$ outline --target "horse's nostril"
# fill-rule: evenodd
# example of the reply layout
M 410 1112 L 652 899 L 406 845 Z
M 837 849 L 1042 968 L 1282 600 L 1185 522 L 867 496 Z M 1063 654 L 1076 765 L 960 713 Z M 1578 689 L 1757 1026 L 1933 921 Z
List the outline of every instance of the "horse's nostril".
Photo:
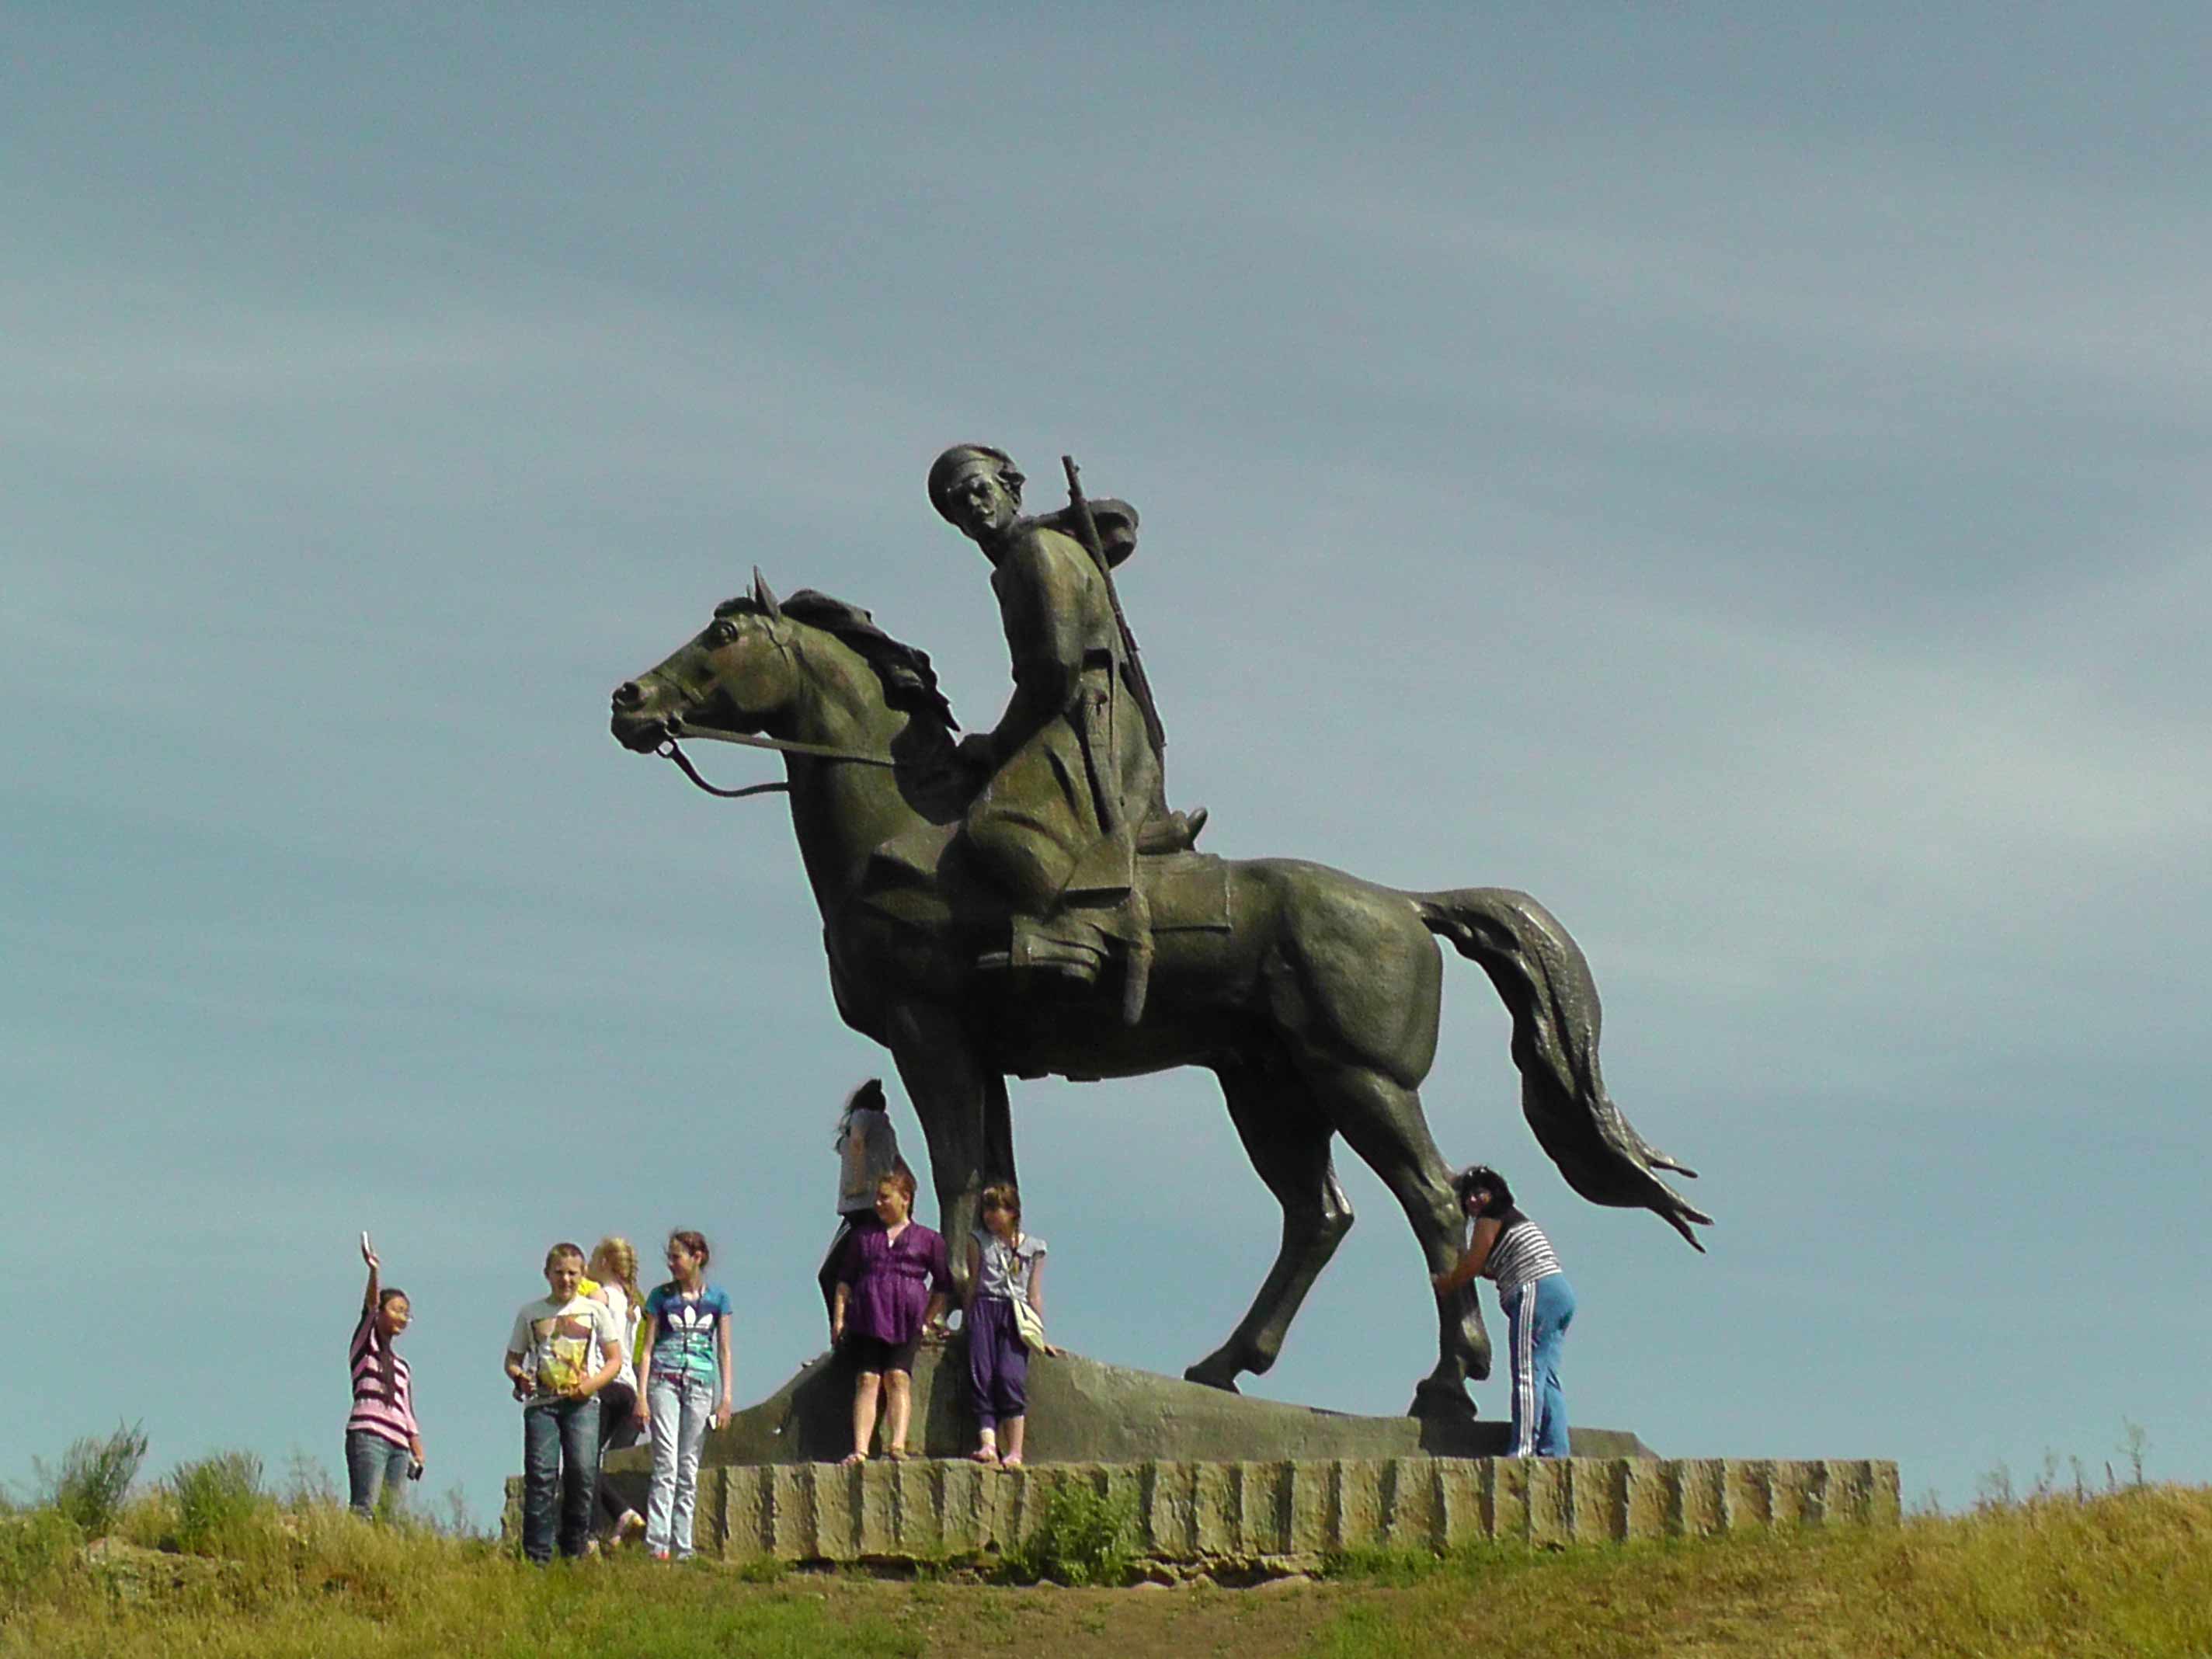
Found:
M 642 688 L 635 681 L 624 683 L 617 688 L 612 696 L 614 707 L 625 709 L 635 708 L 642 703 L 644 697 Z

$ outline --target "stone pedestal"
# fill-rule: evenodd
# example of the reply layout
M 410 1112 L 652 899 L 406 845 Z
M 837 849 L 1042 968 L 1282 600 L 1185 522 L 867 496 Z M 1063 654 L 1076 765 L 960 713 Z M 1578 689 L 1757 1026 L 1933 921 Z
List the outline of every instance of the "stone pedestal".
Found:
M 988 1559 L 1024 1537 L 1054 1487 L 1072 1481 L 1129 1504 L 1139 1555 L 1195 1570 L 1283 1571 L 1310 1565 L 1331 1552 L 1366 1547 L 1437 1549 L 1492 1539 L 1546 1546 L 1815 1524 L 1896 1524 L 1899 1513 L 1897 1465 L 1875 1460 L 1662 1460 L 1630 1431 L 1576 1428 L 1568 1460 L 1504 1458 L 1504 1424 L 1359 1417 L 1240 1396 L 1072 1355 L 1031 1361 L 1029 1468 L 1000 1472 L 965 1460 L 974 1443 L 961 1349 L 925 1350 L 914 1372 L 913 1462 L 835 1467 L 850 1446 L 851 1369 L 825 1356 L 706 1440 L 699 1486 L 695 1540 L 702 1555 L 825 1562 Z M 644 1446 L 611 1455 L 607 1468 L 641 1512 L 651 1454 Z M 520 1482 L 511 1481 L 508 1526 L 514 1524 Z
M 1031 1407 L 1026 1455 L 1031 1463 L 1132 1463 L 1154 1460 L 1226 1461 L 1410 1456 L 1483 1457 L 1504 1453 L 1508 1426 L 1496 1419 L 1420 1420 L 1407 1417 L 1361 1417 L 1252 1398 L 1070 1354 L 1032 1358 L 1028 1390 Z M 712 1466 L 836 1462 L 851 1449 L 852 1370 L 826 1354 L 707 1439 L 702 1463 Z M 913 1374 L 914 1409 L 908 1448 L 924 1458 L 958 1458 L 974 1449 L 975 1427 L 969 1409 L 964 1350 L 957 1343 L 921 1351 Z M 1577 1455 L 1648 1457 L 1654 1455 L 1632 1432 L 1577 1427 L 1571 1446 Z M 611 1459 L 611 1468 L 650 1467 L 643 1450 Z

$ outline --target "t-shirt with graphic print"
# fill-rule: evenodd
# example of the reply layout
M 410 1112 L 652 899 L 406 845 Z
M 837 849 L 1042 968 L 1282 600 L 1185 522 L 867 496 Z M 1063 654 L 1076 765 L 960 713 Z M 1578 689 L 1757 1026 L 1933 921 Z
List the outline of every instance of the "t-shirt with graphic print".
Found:
M 562 1304 L 543 1297 L 520 1309 L 507 1345 L 508 1352 L 524 1355 L 524 1366 L 535 1375 L 535 1393 L 541 1397 L 557 1395 L 601 1370 L 608 1346 L 619 1349 L 623 1334 L 608 1306 L 579 1294 Z
M 695 1296 L 686 1296 L 672 1282 L 655 1288 L 647 1297 L 644 1322 L 652 1334 L 651 1367 L 655 1375 L 684 1373 L 714 1384 L 719 1384 L 720 1370 L 716 1339 L 720 1322 L 732 1316 L 732 1305 L 724 1291 L 709 1285 Z

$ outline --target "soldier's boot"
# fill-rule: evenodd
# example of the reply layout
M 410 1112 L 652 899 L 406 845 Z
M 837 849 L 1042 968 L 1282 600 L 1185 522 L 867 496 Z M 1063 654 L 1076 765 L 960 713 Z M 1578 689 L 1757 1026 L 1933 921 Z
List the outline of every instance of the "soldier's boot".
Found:
M 1049 978 L 1082 985 L 1095 984 L 1106 957 L 1109 943 L 1105 934 L 1091 924 L 1064 915 L 1042 918 L 1017 914 L 1011 919 L 1009 949 L 983 952 L 976 960 L 979 970 L 1012 973 L 1027 979 Z

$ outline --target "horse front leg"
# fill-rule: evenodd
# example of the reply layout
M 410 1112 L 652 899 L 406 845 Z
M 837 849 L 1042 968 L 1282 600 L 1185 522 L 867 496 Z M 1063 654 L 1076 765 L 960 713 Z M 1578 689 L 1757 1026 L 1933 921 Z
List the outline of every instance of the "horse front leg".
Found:
M 957 1295 L 967 1294 L 966 1241 L 979 1223 L 978 1200 L 987 1178 L 996 1174 L 1010 1180 L 1013 1172 L 988 1170 L 986 1161 L 995 1142 L 1003 1142 L 1011 1158 L 1011 1131 L 1004 1124 L 1007 1107 L 1003 1078 L 984 1067 L 957 1023 L 945 1008 L 926 1004 L 904 1006 L 894 1011 L 888 1024 L 893 1058 L 927 1140 L 939 1211 L 938 1230 L 945 1236 Z

